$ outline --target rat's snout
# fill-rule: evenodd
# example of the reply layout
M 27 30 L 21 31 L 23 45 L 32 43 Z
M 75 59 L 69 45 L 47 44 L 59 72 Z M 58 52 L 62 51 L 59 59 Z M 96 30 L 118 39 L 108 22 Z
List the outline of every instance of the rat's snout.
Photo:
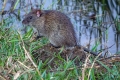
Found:
M 26 23 L 25 22 L 25 20 L 22 20 L 22 24 Z
M 24 20 L 23 19 L 22 24 L 26 24 L 30 22 L 26 20 Z

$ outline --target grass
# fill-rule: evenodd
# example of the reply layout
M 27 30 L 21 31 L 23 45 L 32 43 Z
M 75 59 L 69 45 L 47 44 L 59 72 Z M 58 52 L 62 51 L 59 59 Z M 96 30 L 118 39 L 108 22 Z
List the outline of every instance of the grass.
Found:
M 10 28 L 6 29 L 4 25 L 1 25 L 0 32 L 0 79 L 6 80 L 7 79 L 14 80 L 12 79 L 23 80 L 79 80 L 83 79 L 86 80 L 109 80 L 119 80 L 120 78 L 120 71 L 119 66 L 120 68 L 120 63 L 118 62 L 117 62 L 110 67 L 109 67 L 101 62 L 102 69 L 96 69 L 91 66 L 91 68 L 87 68 L 88 60 L 90 60 L 89 56 L 88 59 L 86 57 L 86 63 L 83 62 L 81 65 L 75 65 L 75 64 L 74 60 L 66 60 L 62 57 L 61 57 L 60 53 L 54 54 L 53 58 L 49 59 L 47 59 L 43 62 L 41 59 L 39 62 L 36 62 L 35 57 L 32 56 L 33 51 L 44 46 L 44 44 L 48 42 L 48 40 L 44 38 L 37 41 L 30 42 L 30 41 L 32 34 L 32 29 L 22 37 L 21 36 L 18 32 L 14 31 Z M 57 67 L 54 67 L 49 64 L 49 63 L 53 61 L 54 57 L 55 58 L 59 59 L 57 60 L 53 63 L 57 65 Z M 94 58 L 93 61 L 91 59 L 91 64 L 93 64 L 95 60 Z M 83 67 L 82 67 L 83 65 L 87 65 Z M 45 41 L 47 42 L 44 42 Z M 30 60 L 31 59 L 33 60 Z

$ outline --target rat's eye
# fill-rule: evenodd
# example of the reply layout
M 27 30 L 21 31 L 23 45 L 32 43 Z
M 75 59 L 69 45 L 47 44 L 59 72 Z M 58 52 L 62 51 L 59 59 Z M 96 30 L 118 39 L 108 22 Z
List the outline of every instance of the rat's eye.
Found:
M 32 19 L 32 16 L 30 16 L 29 19 Z

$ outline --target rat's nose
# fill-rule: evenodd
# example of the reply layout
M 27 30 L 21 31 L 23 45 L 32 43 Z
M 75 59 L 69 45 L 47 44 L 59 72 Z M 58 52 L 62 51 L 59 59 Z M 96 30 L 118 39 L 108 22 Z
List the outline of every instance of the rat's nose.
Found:
M 27 24 L 28 21 L 27 20 L 23 20 L 22 23 L 23 24 Z

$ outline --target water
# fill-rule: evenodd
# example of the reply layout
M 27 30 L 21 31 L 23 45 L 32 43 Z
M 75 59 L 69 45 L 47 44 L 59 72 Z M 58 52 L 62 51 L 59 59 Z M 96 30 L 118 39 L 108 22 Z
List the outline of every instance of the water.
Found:
M 8 17 L 12 16 L 13 23 L 10 23 L 9 27 L 11 27 L 11 26 L 16 30 L 20 31 L 22 34 L 24 31 L 24 27 L 23 27 L 21 22 L 24 16 L 24 14 L 28 13 L 30 10 L 30 3 L 32 3 L 32 6 L 40 8 L 36 5 L 41 5 L 41 8 L 47 10 L 51 9 L 52 10 L 58 10 L 64 13 L 69 16 L 74 26 L 76 33 L 78 41 L 78 45 L 79 44 L 86 46 L 90 46 L 90 48 L 94 47 L 95 44 L 99 41 L 100 43 L 98 47 L 98 50 L 107 48 L 109 48 L 104 51 L 107 52 L 113 55 L 119 51 L 120 53 L 120 39 L 118 34 L 116 34 L 115 29 L 115 25 L 113 24 L 113 20 L 111 15 L 107 12 L 109 11 L 103 11 L 102 8 L 103 5 L 99 2 L 95 2 L 94 0 L 94 5 L 93 7 L 93 3 L 88 2 L 79 2 L 81 1 L 76 2 L 75 0 L 68 0 L 70 1 L 64 0 L 48 0 L 50 1 L 44 0 L 31 0 L 31 2 L 28 2 L 28 0 L 21 0 L 21 7 L 19 3 L 16 8 L 17 9 L 21 8 L 20 9 L 20 12 L 21 20 L 18 20 L 13 14 L 11 15 L 8 14 L 4 15 L 4 18 L 8 18 Z M 4 9 L 5 10 L 9 11 L 11 6 L 11 0 L 8 0 L 8 1 Z M 94 14 L 95 12 L 96 16 L 95 20 L 90 18 L 92 14 Z M 116 11 L 114 9 L 113 14 L 114 19 L 117 15 Z M 1 0 L 0 2 L 0 9 L 1 11 L 2 7 L 3 2 Z M 16 9 L 16 12 L 14 13 L 18 14 Z M 117 40 L 116 37 L 116 36 L 118 36 Z

